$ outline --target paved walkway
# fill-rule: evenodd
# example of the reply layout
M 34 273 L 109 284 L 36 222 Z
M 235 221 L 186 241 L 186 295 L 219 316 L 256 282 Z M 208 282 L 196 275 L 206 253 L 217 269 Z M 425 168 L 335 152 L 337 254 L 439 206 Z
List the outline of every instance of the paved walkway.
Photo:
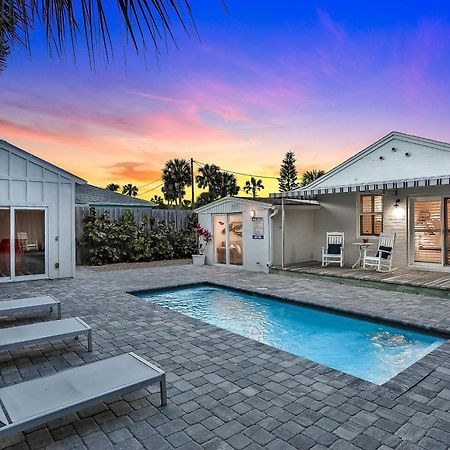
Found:
M 0 356 L 1 384 L 8 384 L 45 375 L 87 362 L 133 350 L 158 364 L 168 372 L 168 407 L 159 408 L 157 390 L 141 390 L 115 402 L 81 411 L 24 434 L 20 434 L 3 443 L 3 448 L 96 449 L 219 449 L 346 449 L 423 449 L 444 450 L 450 448 L 450 345 L 449 341 L 385 385 L 380 387 L 312 362 L 146 302 L 125 293 L 130 290 L 206 281 L 273 294 L 308 303 L 312 303 L 382 318 L 430 326 L 450 333 L 450 304 L 448 300 L 274 275 L 258 274 L 208 267 L 177 266 L 99 273 L 81 269 L 76 279 L 17 283 L 0 286 L 0 298 L 49 293 L 63 301 L 63 317 L 78 315 L 93 327 L 94 351 L 88 354 L 82 340 L 58 342 Z

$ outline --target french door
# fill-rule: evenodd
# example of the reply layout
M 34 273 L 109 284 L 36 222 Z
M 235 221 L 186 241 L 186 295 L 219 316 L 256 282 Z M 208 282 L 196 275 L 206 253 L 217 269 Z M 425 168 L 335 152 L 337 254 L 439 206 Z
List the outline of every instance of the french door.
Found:
M 441 197 L 431 197 L 427 198 L 412 198 L 411 201 L 411 262 L 420 265 L 437 266 L 450 265 L 450 199 L 445 199 Z
M 213 215 L 213 228 L 214 250 L 214 262 L 217 264 L 236 266 L 243 266 L 243 232 L 242 234 L 243 223 L 242 214 L 226 214 L 224 215 Z
M 48 276 L 48 267 L 47 210 L 43 208 L 0 207 L 0 282 L 5 281 L 28 279 L 44 278 Z

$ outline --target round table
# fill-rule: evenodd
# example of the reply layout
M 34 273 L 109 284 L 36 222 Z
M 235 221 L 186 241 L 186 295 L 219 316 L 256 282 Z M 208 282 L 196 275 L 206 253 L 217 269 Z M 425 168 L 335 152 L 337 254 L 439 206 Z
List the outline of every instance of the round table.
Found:
M 372 243 L 366 242 L 355 242 L 351 245 L 357 246 L 359 251 L 359 254 L 358 259 L 354 265 L 352 267 L 353 269 L 357 267 L 362 265 L 363 258 L 366 251 L 368 247 L 369 247 L 373 244 Z

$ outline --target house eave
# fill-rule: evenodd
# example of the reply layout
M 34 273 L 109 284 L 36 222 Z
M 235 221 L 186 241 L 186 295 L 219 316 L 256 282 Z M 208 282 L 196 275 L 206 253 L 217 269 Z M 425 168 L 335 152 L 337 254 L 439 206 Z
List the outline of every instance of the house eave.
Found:
M 412 188 L 423 187 L 429 187 L 445 185 L 450 185 L 450 175 L 446 175 L 446 176 L 404 179 L 366 183 L 352 184 L 337 186 L 324 186 L 316 188 L 312 187 L 310 188 L 287 192 L 271 194 L 271 196 L 278 198 L 287 197 L 300 197 L 342 193 L 355 192 L 380 191 L 386 190 Z

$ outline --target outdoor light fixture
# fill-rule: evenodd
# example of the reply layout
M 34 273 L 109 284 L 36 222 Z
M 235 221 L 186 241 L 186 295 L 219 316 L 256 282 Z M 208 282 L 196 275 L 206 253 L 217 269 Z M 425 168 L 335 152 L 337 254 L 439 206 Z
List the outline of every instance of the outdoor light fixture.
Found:
M 394 207 L 397 208 L 398 208 L 400 201 L 400 200 L 401 199 L 397 198 L 394 204 Z
M 254 218 L 255 216 L 255 211 L 253 208 L 251 211 L 250 209 L 250 214 L 251 218 Z

